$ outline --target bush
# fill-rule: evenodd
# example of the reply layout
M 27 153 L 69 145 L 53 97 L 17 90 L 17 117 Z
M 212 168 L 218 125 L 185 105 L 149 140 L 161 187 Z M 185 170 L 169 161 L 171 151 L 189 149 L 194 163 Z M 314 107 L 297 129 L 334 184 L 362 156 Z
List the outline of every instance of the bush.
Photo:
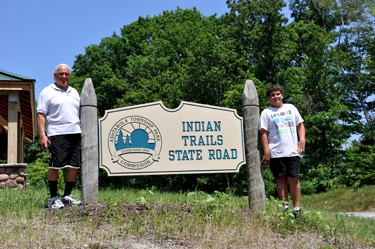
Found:
M 29 175 L 28 182 L 30 183 L 30 187 L 33 188 L 48 188 L 48 180 L 49 158 L 49 154 L 47 150 L 45 150 L 38 154 L 38 157 L 34 163 L 28 164 L 28 168 L 24 171 Z M 63 170 L 59 170 L 58 187 L 61 189 L 65 188 L 64 175 L 62 171 Z

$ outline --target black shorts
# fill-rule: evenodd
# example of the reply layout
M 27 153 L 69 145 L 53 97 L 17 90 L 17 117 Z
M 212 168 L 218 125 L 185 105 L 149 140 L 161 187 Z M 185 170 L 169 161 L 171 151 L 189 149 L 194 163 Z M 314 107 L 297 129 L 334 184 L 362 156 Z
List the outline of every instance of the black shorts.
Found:
M 81 164 L 81 134 L 70 134 L 66 135 L 58 135 L 49 137 L 51 144 L 49 147 L 50 157 L 50 163 L 49 167 L 53 169 L 59 169 L 69 167 L 79 169 Z
M 271 158 L 270 163 L 270 167 L 271 171 L 273 174 L 275 179 L 287 177 L 300 178 L 300 159 L 299 155 L 298 156 L 293 157 Z

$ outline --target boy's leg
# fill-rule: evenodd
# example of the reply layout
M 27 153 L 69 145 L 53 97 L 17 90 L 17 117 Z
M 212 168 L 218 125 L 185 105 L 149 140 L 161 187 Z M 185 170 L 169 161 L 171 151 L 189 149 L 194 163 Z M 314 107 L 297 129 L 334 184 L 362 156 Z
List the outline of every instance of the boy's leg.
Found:
M 294 208 L 295 207 L 299 207 L 300 205 L 300 183 L 298 178 L 288 177 L 289 186 L 292 199 Z
M 270 161 L 270 168 L 276 180 L 276 185 L 278 194 L 280 199 L 283 201 L 284 209 L 286 209 L 290 206 L 286 203 L 288 200 L 287 180 L 286 173 L 286 166 L 284 162 L 283 163 L 284 158 L 271 158 Z
M 281 178 L 276 179 L 276 182 L 278 194 L 280 199 L 284 201 L 288 201 L 288 195 L 287 182 L 287 178 L 285 177 Z M 283 205 L 285 206 L 288 204 L 284 202 Z
M 293 203 L 294 208 L 299 208 L 300 204 L 300 183 L 299 179 L 300 175 L 300 157 L 298 156 L 294 156 L 296 157 L 292 157 L 288 158 L 287 177 L 289 184 L 289 188 Z

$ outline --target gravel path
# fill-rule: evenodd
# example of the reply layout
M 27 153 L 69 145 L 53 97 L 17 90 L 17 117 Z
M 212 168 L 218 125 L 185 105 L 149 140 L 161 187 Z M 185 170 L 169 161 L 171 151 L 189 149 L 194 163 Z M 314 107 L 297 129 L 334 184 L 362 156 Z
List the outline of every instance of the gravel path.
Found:
M 338 214 L 343 214 L 353 216 L 361 217 L 366 218 L 370 218 L 375 219 L 375 212 L 342 212 L 344 213 L 340 213 Z

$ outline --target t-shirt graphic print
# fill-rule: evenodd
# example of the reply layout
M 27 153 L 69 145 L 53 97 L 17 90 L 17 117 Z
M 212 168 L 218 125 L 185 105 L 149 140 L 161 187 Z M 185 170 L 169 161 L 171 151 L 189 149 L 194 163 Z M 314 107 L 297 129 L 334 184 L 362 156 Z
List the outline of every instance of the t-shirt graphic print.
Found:
M 285 133 L 294 133 L 296 132 L 295 121 L 294 123 L 294 118 L 292 115 L 292 111 L 290 110 L 286 110 L 288 111 L 282 112 L 279 114 L 271 114 L 271 118 L 272 118 L 274 124 L 275 124 L 277 136 Z

